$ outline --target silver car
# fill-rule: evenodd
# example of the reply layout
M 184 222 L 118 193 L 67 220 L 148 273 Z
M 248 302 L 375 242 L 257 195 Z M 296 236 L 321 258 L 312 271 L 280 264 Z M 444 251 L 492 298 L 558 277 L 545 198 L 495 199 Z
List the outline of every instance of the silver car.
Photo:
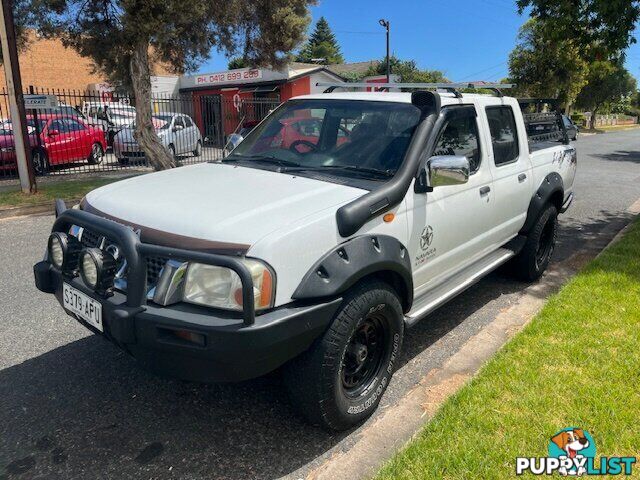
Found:
M 162 113 L 153 115 L 152 120 L 157 133 L 162 143 L 171 153 L 175 157 L 186 154 L 198 157 L 202 155 L 202 139 L 200 131 L 193 120 L 187 115 L 179 113 Z M 134 136 L 135 125 L 122 130 L 115 136 L 113 148 L 118 161 L 123 164 L 128 163 L 132 159 L 141 159 L 145 156 Z

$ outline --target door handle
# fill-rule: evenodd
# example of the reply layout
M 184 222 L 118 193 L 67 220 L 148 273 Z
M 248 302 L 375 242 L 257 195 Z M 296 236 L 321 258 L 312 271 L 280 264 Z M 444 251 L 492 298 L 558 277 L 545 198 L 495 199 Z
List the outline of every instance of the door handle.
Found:
M 491 190 L 492 189 L 488 186 L 483 186 L 485 187 L 480 188 L 480 194 L 481 196 L 485 196 L 489 194 Z
M 521 184 L 522 183 L 527 179 L 527 175 L 523 173 L 518 176 L 518 180 Z

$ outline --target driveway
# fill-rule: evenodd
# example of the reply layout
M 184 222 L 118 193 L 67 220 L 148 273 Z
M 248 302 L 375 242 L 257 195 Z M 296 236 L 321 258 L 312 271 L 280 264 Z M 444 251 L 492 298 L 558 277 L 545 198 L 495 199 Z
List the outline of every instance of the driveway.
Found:
M 351 448 L 360 430 L 334 435 L 305 424 L 289 405 L 278 374 L 236 385 L 199 385 L 157 377 L 140 370 L 130 358 L 97 336 L 88 335 L 85 329 L 67 316 L 50 296 L 39 293 L 33 286 L 31 266 L 41 258 L 53 217 L 47 216 L 0 221 L 0 248 L 2 263 L 0 279 L 0 477 L 35 478 L 164 478 L 267 479 L 281 477 L 300 478 L 338 451 Z M 611 238 L 631 219 L 626 209 L 640 197 L 640 130 L 581 138 L 577 144 L 580 155 L 575 205 L 562 219 L 562 234 L 554 261 L 560 261 L 594 241 Z M 500 311 L 517 301 L 525 286 L 495 273 L 430 316 L 407 334 L 400 368 L 381 403 L 381 410 L 393 404 L 432 369 L 437 368 Z

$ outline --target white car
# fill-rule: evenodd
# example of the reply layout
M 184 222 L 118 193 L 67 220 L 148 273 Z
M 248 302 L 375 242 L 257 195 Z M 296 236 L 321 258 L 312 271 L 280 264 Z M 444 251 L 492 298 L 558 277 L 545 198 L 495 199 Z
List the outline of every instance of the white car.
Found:
M 447 87 L 452 93 L 415 92 L 326 93 L 295 98 L 284 103 L 251 132 L 223 162 L 194 165 L 131 178 L 94 190 L 73 210 L 60 203 L 45 259 L 34 267 L 36 284 L 41 291 L 52 293 L 71 316 L 133 355 L 145 368 L 197 381 L 241 381 L 282 368 L 293 403 L 312 423 L 338 430 L 350 428 L 372 415 L 398 364 L 406 329 L 507 261 L 520 278 L 533 282 L 543 274 L 555 249 L 559 215 L 571 205 L 578 156 L 561 130 L 529 138 L 519 102 L 512 97 L 460 94 L 455 85 Z M 291 131 L 291 119 L 314 119 L 317 128 Z M 535 114 L 539 121 L 558 120 L 557 114 Z
M 153 114 L 152 120 L 157 133 L 162 143 L 174 157 L 185 154 L 193 155 L 198 158 L 202 153 L 202 139 L 200 131 L 193 120 L 187 115 L 176 113 Z M 144 158 L 144 154 L 134 136 L 135 124 L 116 133 L 113 143 L 113 150 L 119 162 L 124 164 L 129 163 L 131 159 Z

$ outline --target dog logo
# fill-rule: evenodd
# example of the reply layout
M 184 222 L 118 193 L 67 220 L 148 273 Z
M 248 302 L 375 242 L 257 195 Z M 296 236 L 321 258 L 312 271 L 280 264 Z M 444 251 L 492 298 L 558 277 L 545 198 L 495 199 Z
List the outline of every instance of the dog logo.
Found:
M 420 245 L 422 250 L 425 251 L 430 247 L 433 241 L 434 237 L 434 233 L 433 228 L 429 225 L 423 230 L 420 239 Z
M 516 475 L 532 474 L 538 476 L 547 476 L 558 474 L 565 477 L 570 476 L 574 477 L 593 476 L 632 476 L 633 468 L 637 461 L 636 457 L 601 456 L 598 460 L 596 456 L 596 447 L 593 438 L 586 430 L 575 427 L 570 427 L 562 430 L 551 437 L 548 444 L 548 457 L 516 457 Z
M 594 458 L 596 454 L 595 444 L 589 433 L 582 429 L 578 428 L 568 428 L 559 432 L 550 439 L 549 450 L 549 456 L 557 458 L 569 458 L 573 463 L 574 459 L 579 460 L 586 458 Z M 561 467 L 558 471 L 562 476 L 582 476 L 587 473 L 586 466 L 575 466 L 571 469 Z

